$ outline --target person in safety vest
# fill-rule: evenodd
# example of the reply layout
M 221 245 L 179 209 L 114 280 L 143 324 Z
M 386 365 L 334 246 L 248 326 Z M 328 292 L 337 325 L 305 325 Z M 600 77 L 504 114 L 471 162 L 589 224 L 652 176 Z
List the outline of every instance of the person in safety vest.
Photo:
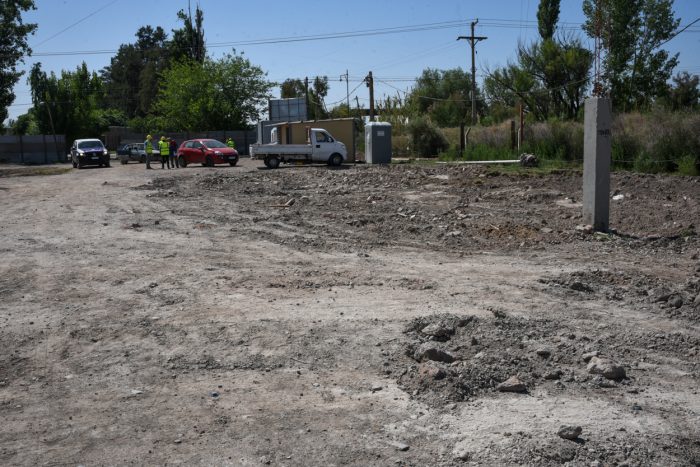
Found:
M 152 153 L 153 153 L 153 146 L 152 137 L 149 133 L 149 135 L 147 135 L 146 140 L 144 143 L 144 147 L 146 156 L 146 169 L 152 169 L 151 165 L 150 165 Z
M 230 148 L 235 149 L 235 143 L 231 137 L 229 137 L 226 142 L 226 145 Z
M 160 152 L 161 158 L 161 168 L 165 170 L 166 163 L 169 170 L 170 169 L 169 152 L 169 144 L 166 140 L 166 136 L 162 136 L 158 144 Z

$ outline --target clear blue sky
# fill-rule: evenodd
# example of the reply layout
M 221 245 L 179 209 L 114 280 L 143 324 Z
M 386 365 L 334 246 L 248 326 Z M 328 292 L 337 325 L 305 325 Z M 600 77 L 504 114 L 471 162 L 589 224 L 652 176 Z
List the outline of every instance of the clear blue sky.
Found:
M 288 0 L 246 1 L 198 0 L 204 12 L 204 26 L 209 55 L 217 57 L 231 50 L 231 43 L 276 38 L 326 34 L 460 21 L 466 24 L 438 29 L 382 35 L 259 45 L 237 45 L 236 49 L 266 71 L 269 79 L 280 82 L 287 78 L 301 78 L 328 75 L 331 87 L 326 104 L 346 101 L 346 82 L 340 82 L 340 75 L 349 69 L 351 90 L 360 84 L 370 69 L 375 77 L 376 97 L 409 89 L 413 80 L 427 67 L 444 69 L 469 66 L 469 47 L 465 41 L 456 41 L 456 36 L 469 34 L 467 21 L 479 18 L 477 34 L 489 37 L 477 46 L 477 73 L 503 65 L 514 58 L 518 40 L 531 41 L 537 37 L 536 18 L 537 0 L 370 0 L 332 1 L 310 0 L 293 2 Z M 161 26 L 168 32 L 179 27 L 175 13 L 181 8 L 187 8 L 188 0 L 36 0 L 37 10 L 26 14 L 25 21 L 38 23 L 38 31 L 29 39 L 35 55 L 27 58 L 22 69 L 29 70 L 33 63 L 41 61 L 44 71 L 73 70 L 84 61 L 92 71 L 108 65 L 113 53 L 41 56 L 43 52 L 116 51 L 120 44 L 134 42 L 136 30 L 143 25 Z M 666 45 L 670 53 L 680 52 L 680 65 L 677 70 L 700 74 L 700 22 Z M 562 0 L 560 25 L 578 31 L 583 20 L 580 0 Z M 682 26 L 700 17 L 700 0 L 675 0 L 675 10 Z M 9 110 L 11 119 L 27 111 L 31 102 L 25 74 L 16 88 L 17 99 Z M 362 84 L 353 94 L 359 97 L 361 105 L 367 105 L 369 90 Z M 576 32 L 591 47 L 591 43 L 582 32 Z M 92 15 L 75 26 L 69 27 L 89 15 Z

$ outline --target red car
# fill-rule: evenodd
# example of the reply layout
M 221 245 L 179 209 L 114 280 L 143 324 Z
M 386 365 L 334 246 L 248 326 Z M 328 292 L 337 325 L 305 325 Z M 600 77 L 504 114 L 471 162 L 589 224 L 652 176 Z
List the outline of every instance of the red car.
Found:
M 204 166 L 212 167 L 217 164 L 228 164 L 231 166 L 235 166 L 239 160 L 239 156 L 236 150 L 228 147 L 227 145 L 219 141 L 212 139 L 196 139 L 183 142 L 178 149 L 178 161 L 180 166 L 185 167 L 189 164 L 198 163 Z

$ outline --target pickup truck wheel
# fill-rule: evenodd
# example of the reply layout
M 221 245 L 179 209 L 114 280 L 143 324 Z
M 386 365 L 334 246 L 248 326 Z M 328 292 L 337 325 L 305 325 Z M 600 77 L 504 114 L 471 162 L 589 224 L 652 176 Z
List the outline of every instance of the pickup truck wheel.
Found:
M 330 156 L 328 163 L 332 166 L 340 166 L 342 163 L 343 159 L 341 155 L 337 153 L 335 153 Z
M 276 156 L 270 156 L 266 161 L 266 165 L 271 169 L 276 169 L 279 167 L 280 163 L 280 159 Z
M 184 168 L 187 167 L 187 163 L 183 156 L 179 156 L 178 158 L 178 162 L 179 166 Z

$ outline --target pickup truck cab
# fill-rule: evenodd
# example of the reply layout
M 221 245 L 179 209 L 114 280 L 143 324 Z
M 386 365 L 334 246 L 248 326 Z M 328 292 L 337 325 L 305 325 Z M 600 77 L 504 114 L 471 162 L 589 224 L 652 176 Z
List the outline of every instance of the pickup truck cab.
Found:
M 251 158 L 262 159 L 268 168 L 275 169 L 283 162 L 288 163 L 310 163 L 315 162 L 326 163 L 333 166 L 340 166 L 347 158 L 347 150 L 345 144 L 336 140 L 330 133 L 323 129 L 313 128 L 308 131 L 308 144 L 278 144 L 277 133 L 276 128 L 272 130 L 272 144 L 254 144 L 250 146 Z

